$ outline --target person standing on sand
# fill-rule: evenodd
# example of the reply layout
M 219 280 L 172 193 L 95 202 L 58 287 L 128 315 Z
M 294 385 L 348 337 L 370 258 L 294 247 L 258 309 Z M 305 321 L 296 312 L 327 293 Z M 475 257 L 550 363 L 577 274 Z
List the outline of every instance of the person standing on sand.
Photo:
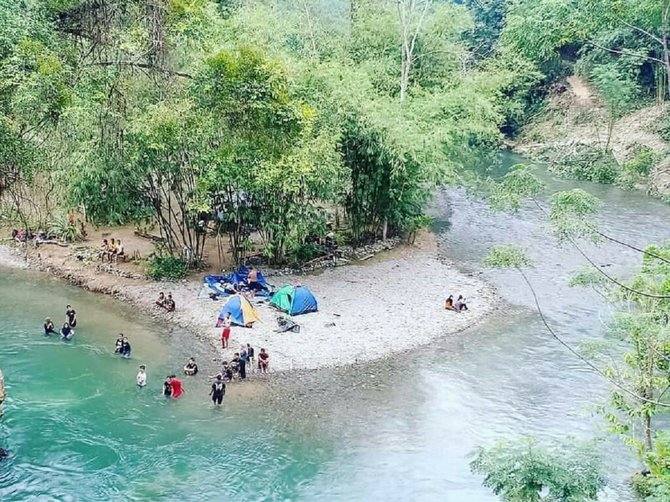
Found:
M 270 361 L 269 354 L 267 353 L 265 348 L 261 348 L 260 351 L 259 355 L 258 366 L 259 370 L 263 373 L 267 373 Z
M 240 379 L 246 379 L 246 368 L 248 360 L 248 355 L 246 347 L 242 344 L 241 349 L 239 356 L 239 373 Z
M 254 366 L 254 349 L 248 342 L 247 345 L 247 356 L 248 360 L 249 370 L 252 371 L 255 369 Z
M 229 339 L 231 331 L 231 325 L 232 321 L 230 311 L 226 316 L 223 322 L 223 330 L 221 335 L 222 347 L 224 349 L 229 348 Z
M 226 385 L 223 381 L 221 373 L 216 377 L 216 381 L 212 385 L 210 393 L 213 402 L 216 406 L 220 406 L 222 404 L 223 398 L 225 394 Z

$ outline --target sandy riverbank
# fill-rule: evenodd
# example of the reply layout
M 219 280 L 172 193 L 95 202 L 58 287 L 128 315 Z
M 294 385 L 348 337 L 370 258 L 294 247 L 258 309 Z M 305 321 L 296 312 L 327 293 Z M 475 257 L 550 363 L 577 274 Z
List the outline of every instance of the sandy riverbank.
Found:
M 496 303 L 494 289 L 478 278 L 461 273 L 454 266 L 439 259 L 433 235 L 426 234 L 413 246 L 405 246 L 365 264 L 328 269 L 318 274 L 302 276 L 275 276 L 268 280 L 277 287 L 287 282 L 300 281 L 314 292 L 319 302 L 319 312 L 293 318 L 301 327 L 301 333 L 275 333 L 277 313 L 262 302 L 257 305 L 262 320 L 252 328 L 233 328 L 230 349 L 224 353 L 220 348 L 220 329 L 214 328 L 218 312 L 226 300 L 197 299 L 201 284 L 197 280 L 174 283 L 164 283 L 120 277 L 99 271 L 94 263 L 79 262 L 72 257 L 50 256 L 48 249 L 41 248 L 40 257 L 33 251 L 27 252 L 31 268 L 38 268 L 90 290 L 113 295 L 131 303 L 141 311 L 167 323 L 177 325 L 212 343 L 213 357 L 229 359 L 242 343 L 249 343 L 257 349 L 264 347 L 270 353 L 273 371 L 339 366 L 381 358 L 408 350 L 475 325 L 493 311 Z M 463 315 L 443 310 L 443 302 L 446 294 L 464 294 L 471 310 Z M 25 267 L 25 258 L 13 249 L 0 246 L 0 265 L 8 267 Z M 177 312 L 167 315 L 153 304 L 160 291 L 171 292 L 177 303 Z

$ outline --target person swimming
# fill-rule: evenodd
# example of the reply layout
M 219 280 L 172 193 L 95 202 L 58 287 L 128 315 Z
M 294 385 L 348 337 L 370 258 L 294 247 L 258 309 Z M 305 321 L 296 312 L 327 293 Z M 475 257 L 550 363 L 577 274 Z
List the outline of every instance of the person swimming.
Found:
M 193 376 L 197 374 L 198 372 L 198 367 L 194 359 L 194 358 L 191 357 L 186 364 L 183 369 L 185 375 L 189 376 Z
M 172 390 L 171 397 L 175 399 L 180 398 L 183 393 L 183 389 L 182 382 L 174 375 L 170 375 L 170 385 Z
M 166 379 L 163 384 L 163 396 L 169 399 L 172 395 L 171 376 L 167 376 Z
M 146 366 L 144 365 L 139 365 L 139 370 L 137 374 L 136 379 L 137 386 L 142 387 L 146 386 L 147 381 Z
M 72 306 L 68 304 L 66 307 L 66 321 L 69 325 L 71 328 L 75 328 L 77 324 L 77 320 L 76 313 Z
M 44 332 L 45 336 L 49 336 L 52 334 L 58 334 L 53 323 L 51 319 L 47 317 L 44 322 Z
M 131 352 L 131 346 L 129 342 L 127 337 L 124 336 L 123 339 L 121 349 L 121 356 L 125 358 L 130 358 Z
M 115 345 L 115 351 L 113 351 L 117 354 L 122 354 L 123 340 L 124 337 L 122 333 L 120 333 L 116 340 Z
M 61 329 L 60 332 L 61 337 L 66 340 L 70 340 L 74 335 L 74 331 L 69 324 L 69 323 L 66 322 Z

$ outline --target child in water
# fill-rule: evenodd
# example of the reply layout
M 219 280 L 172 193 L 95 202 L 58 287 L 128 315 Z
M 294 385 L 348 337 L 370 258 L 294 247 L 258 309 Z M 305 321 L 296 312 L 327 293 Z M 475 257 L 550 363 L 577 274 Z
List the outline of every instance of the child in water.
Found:
M 116 354 L 120 354 L 122 353 L 123 339 L 124 338 L 122 333 L 120 333 L 116 340 L 115 345 L 115 352 Z
M 130 358 L 131 352 L 131 346 L 127 338 L 125 337 L 124 336 L 122 343 L 121 349 L 121 353 L 122 357 L 126 358 Z
M 74 335 L 74 331 L 69 324 L 69 323 L 66 322 L 61 329 L 60 333 L 62 338 L 66 340 L 70 340 Z
M 139 365 L 139 370 L 136 377 L 136 381 L 137 385 L 141 388 L 145 386 L 146 386 L 147 378 L 146 371 L 146 366 L 144 365 Z
M 47 317 L 44 322 L 44 332 L 45 336 L 49 336 L 52 334 L 57 334 L 56 330 L 55 332 L 55 327 L 51 319 Z
M 166 379 L 163 384 L 163 396 L 169 399 L 172 395 L 171 376 L 167 376 Z

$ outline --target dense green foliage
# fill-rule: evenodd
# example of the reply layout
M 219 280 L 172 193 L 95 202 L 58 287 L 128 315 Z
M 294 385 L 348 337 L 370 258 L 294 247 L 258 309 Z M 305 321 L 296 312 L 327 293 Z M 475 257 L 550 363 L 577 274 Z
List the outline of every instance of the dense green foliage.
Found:
M 159 280 L 164 279 L 174 281 L 180 280 L 186 276 L 187 272 L 187 264 L 182 259 L 170 256 L 160 256 L 156 255 L 150 259 L 148 268 L 147 275 L 153 279 Z
M 470 467 L 473 472 L 485 476 L 484 485 L 488 487 L 504 501 L 515 502 L 581 502 L 591 500 L 597 500 L 598 494 L 605 484 L 600 461 L 590 446 L 578 445 L 563 445 L 546 448 L 539 445 L 533 438 L 517 442 L 501 442 L 488 449 L 477 449 Z
M 435 184 L 460 180 L 475 153 L 498 146 L 502 138 L 500 128 L 509 120 L 518 121 L 533 83 L 540 77 L 529 62 L 522 78 L 516 76 L 519 65 L 495 51 L 495 38 L 502 28 L 502 2 L 461 4 L 429 1 L 302 1 L 214 2 L 206 0 L 175 0 L 154 2 L 107 0 L 25 0 L 19 5 L 3 0 L 0 89 L 0 187 L 5 221 L 35 228 L 45 225 L 51 218 L 27 203 L 49 186 L 49 212 L 82 208 L 88 221 L 97 224 L 149 223 L 158 227 L 167 253 L 201 259 L 207 231 L 228 235 L 236 259 L 249 247 L 252 232 L 260 238 L 266 255 L 277 263 L 302 250 L 310 236 L 322 235 L 327 221 L 335 221 L 355 243 L 416 230 Z M 213 227 L 210 214 L 220 212 Z

